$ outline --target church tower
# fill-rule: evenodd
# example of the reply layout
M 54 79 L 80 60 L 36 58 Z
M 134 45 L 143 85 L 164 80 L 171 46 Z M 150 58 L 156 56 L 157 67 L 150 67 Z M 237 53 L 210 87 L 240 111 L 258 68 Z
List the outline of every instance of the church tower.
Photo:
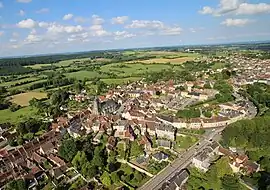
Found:
M 99 115 L 100 113 L 100 102 L 98 97 L 96 97 L 93 102 L 93 106 L 92 113 L 96 115 Z

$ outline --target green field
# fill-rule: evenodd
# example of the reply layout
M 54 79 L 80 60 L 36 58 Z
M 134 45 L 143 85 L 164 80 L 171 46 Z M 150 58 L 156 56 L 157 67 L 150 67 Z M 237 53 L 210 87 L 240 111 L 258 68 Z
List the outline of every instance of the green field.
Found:
M 65 74 L 68 78 L 75 78 L 79 80 L 82 80 L 86 78 L 86 79 L 90 79 L 90 80 L 95 78 L 96 77 L 102 77 L 101 75 L 94 71 L 76 71 L 78 72 L 74 72 Z
M 25 66 L 23 67 L 35 69 L 39 69 L 43 67 L 47 67 L 53 65 L 51 64 L 34 64 L 36 65 L 31 65 Z
M 12 123 L 17 123 L 23 120 L 23 118 L 32 117 L 34 117 L 36 115 L 37 111 L 36 109 L 29 107 L 25 107 L 20 109 L 15 112 L 11 112 L 9 109 L 1 110 L 0 111 L 0 119 L 1 123 L 9 122 Z
M 226 63 L 218 62 L 216 62 L 212 67 L 213 70 L 221 69 L 225 67 L 226 65 Z
M 127 77 L 129 78 L 124 78 L 108 79 L 101 79 L 101 81 L 102 81 L 109 85 L 114 84 L 118 85 L 127 83 L 128 82 L 132 82 L 137 81 L 141 79 L 140 77 Z
M 23 106 L 27 106 L 29 105 L 29 101 L 33 99 L 33 98 L 40 99 L 47 98 L 47 93 L 37 92 L 31 91 L 29 92 L 23 93 L 12 96 L 11 97 L 11 102 L 15 103 L 15 104 Z
M 28 77 L 30 78 L 26 78 L 12 81 L 8 82 L 0 83 L 0 86 L 3 86 L 8 87 L 17 83 L 20 83 L 28 81 L 35 81 L 39 79 L 40 78 L 34 77 Z
M 70 66 L 70 65 L 75 63 L 73 62 L 82 62 L 87 60 L 91 60 L 88 58 L 84 58 L 82 59 L 73 59 L 69 60 L 61 61 L 55 64 L 57 66 L 61 66 L 65 67 L 66 66 Z
M 190 147 L 198 141 L 198 139 L 196 137 L 192 136 L 176 136 L 176 142 L 175 147 L 177 150 L 182 149 L 186 149 Z
M 121 77 L 128 77 L 132 76 L 137 75 L 137 76 L 145 74 L 147 72 L 158 72 L 163 70 L 164 69 L 168 69 L 172 67 L 170 65 L 158 64 L 131 64 L 115 63 L 117 64 L 113 64 L 105 65 L 101 67 L 101 71 L 106 72 L 113 73 Z
M 14 90 L 25 90 L 25 89 L 33 84 L 40 83 L 40 82 L 44 82 L 47 80 L 40 80 L 36 81 L 26 84 L 14 87 L 8 89 L 9 91 Z

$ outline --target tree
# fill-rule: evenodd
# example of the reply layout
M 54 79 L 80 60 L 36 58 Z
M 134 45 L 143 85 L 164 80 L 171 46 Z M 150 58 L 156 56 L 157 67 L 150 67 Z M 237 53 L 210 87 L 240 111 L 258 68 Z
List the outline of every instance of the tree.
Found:
M 27 190 L 27 186 L 24 180 L 20 179 L 18 180 L 14 180 L 8 183 L 6 187 L 7 190 Z
M 96 175 L 98 174 L 98 172 L 97 167 L 92 165 L 90 162 L 86 162 L 83 166 L 81 171 L 83 172 L 81 173 L 91 179 L 92 178 Z
M 134 141 L 132 143 L 131 141 L 130 154 L 130 155 L 136 157 L 142 154 L 144 150 L 143 147 L 138 144 L 138 142 Z
M 118 183 L 120 180 L 119 176 L 117 172 L 117 171 L 113 172 L 111 174 L 111 179 L 113 183 Z
M 241 188 L 238 178 L 235 177 L 231 175 L 223 175 L 225 176 L 221 178 L 222 184 L 222 189 L 227 190 L 237 190 L 241 189 Z
M 92 164 L 93 165 L 97 167 L 103 168 L 105 165 L 106 156 L 105 156 L 103 151 L 103 147 L 96 147 L 94 151 L 94 156 L 91 162 Z
M 79 170 L 81 170 L 83 168 L 84 164 L 86 164 L 88 161 L 86 157 L 85 152 L 81 151 L 78 151 L 76 155 L 75 156 L 72 161 L 72 165 L 78 169 Z
M 111 186 L 112 182 L 109 174 L 107 171 L 104 171 L 100 178 L 102 183 L 106 186 L 108 187 Z
M 59 155 L 66 160 L 70 162 L 77 153 L 78 149 L 77 151 L 76 142 L 71 138 L 67 138 L 69 139 L 64 139 L 62 142 L 60 147 L 59 148 Z
M 136 170 L 134 174 L 134 177 L 137 182 L 141 182 L 143 180 L 143 176 L 140 172 Z
M 201 114 L 199 109 L 192 108 L 190 109 L 179 110 L 176 115 L 177 117 L 182 118 L 195 118 L 200 117 Z

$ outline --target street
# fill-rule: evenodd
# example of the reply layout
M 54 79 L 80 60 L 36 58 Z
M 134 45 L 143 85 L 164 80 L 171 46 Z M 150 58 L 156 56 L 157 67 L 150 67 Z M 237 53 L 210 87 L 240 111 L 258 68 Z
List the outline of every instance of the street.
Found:
M 206 133 L 202 139 L 196 144 L 194 145 L 173 162 L 169 165 L 157 175 L 152 178 L 140 188 L 137 189 L 142 190 L 155 190 L 160 189 L 163 183 L 171 178 L 179 171 L 186 168 L 192 161 L 192 158 L 196 155 L 197 151 L 197 150 L 201 150 L 205 148 L 209 143 L 210 145 L 209 139 L 218 140 L 219 136 L 221 135 L 217 134 L 222 131 L 224 128 L 220 129 L 217 129 L 217 130 Z

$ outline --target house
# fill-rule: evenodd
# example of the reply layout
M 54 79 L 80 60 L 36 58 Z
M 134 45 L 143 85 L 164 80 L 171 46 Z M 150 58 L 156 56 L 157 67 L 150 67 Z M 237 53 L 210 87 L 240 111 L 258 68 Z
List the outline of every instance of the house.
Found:
M 156 130 L 156 134 L 158 138 L 164 138 L 172 140 L 176 139 L 175 138 L 175 130 L 173 126 L 172 125 L 168 125 L 161 123 L 158 126 L 157 124 Z
M 51 153 L 48 157 L 49 160 L 59 167 L 65 166 L 66 165 L 65 161 L 64 161 L 60 158 L 59 157 L 52 154 Z
M 32 160 L 38 163 L 39 164 L 41 164 L 45 162 L 46 160 L 47 159 L 41 156 L 35 152 L 32 154 Z
M 117 142 L 117 141 L 115 137 L 114 136 L 110 136 L 108 139 L 107 146 L 106 144 L 107 149 L 111 151 L 114 150 L 115 146 L 116 148 Z
M 50 142 L 48 142 L 46 143 L 41 145 L 39 151 L 40 153 L 44 155 L 47 154 L 53 153 L 54 151 L 55 146 Z
M 191 118 L 187 123 L 187 128 L 194 129 L 198 129 L 202 128 L 202 123 L 200 118 Z
M 161 139 L 157 140 L 157 144 L 159 148 L 160 147 L 167 149 L 171 149 L 172 144 L 171 141 L 167 140 L 166 140 Z
M 183 170 L 177 173 L 170 179 L 161 186 L 163 187 L 158 190 L 178 190 L 182 189 L 183 186 L 187 181 L 189 177 L 189 175 L 187 171 L 185 170 Z
M 218 116 L 213 118 L 207 119 L 203 119 L 201 120 L 201 124 L 203 128 L 210 128 L 221 127 L 227 125 L 229 122 L 229 118 L 225 117 Z
M 170 156 L 163 152 L 158 152 L 154 154 L 153 153 L 152 157 L 155 161 L 160 162 L 167 161 L 169 157 Z
M 148 134 L 146 132 L 146 134 L 142 136 L 142 138 L 139 143 L 141 145 L 143 145 L 145 150 L 147 151 L 151 151 L 152 149 L 152 142 Z
M 65 175 L 64 173 L 65 173 L 67 168 L 65 166 L 63 167 L 57 167 L 50 170 L 49 172 L 52 177 L 58 180 L 59 179 L 62 177 L 66 176 Z

